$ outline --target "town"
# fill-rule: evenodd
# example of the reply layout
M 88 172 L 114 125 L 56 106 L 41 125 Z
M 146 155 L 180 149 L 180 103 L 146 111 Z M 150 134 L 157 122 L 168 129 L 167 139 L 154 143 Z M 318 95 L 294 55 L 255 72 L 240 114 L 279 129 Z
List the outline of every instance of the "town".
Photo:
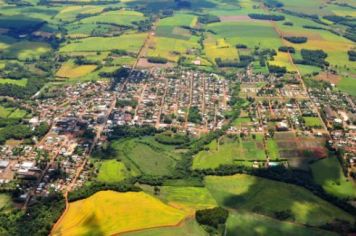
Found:
M 216 74 L 175 68 L 171 69 L 132 70 L 118 83 L 99 81 L 67 85 L 63 87 L 49 87 L 34 96 L 34 102 L 30 105 L 34 115 L 27 122 L 34 129 L 45 122 L 49 127 L 47 133 L 39 140 L 35 140 L 34 145 L 2 145 L 0 151 L 1 155 L 0 166 L 0 183 L 6 184 L 15 179 L 26 180 L 21 198 L 26 206 L 33 196 L 46 196 L 51 191 L 65 192 L 83 185 L 93 173 L 88 164 L 88 159 L 93 150 L 105 142 L 115 126 L 152 126 L 159 130 L 175 129 L 182 134 L 198 137 L 212 131 L 220 129 L 225 125 L 230 124 L 229 134 L 261 134 L 270 138 L 276 132 L 293 132 L 296 136 L 309 137 L 310 148 L 320 146 L 326 142 L 334 149 L 344 148 L 345 152 L 343 157 L 350 175 L 354 175 L 356 170 L 355 107 L 353 99 L 346 94 L 310 89 L 310 97 L 293 73 L 282 78 L 270 76 L 239 73 L 234 80 L 228 80 Z M 247 103 L 241 111 L 239 124 L 231 125 L 225 117 L 231 110 L 230 104 L 232 83 L 240 83 L 240 95 Z M 302 158 L 296 161 L 301 162 Z

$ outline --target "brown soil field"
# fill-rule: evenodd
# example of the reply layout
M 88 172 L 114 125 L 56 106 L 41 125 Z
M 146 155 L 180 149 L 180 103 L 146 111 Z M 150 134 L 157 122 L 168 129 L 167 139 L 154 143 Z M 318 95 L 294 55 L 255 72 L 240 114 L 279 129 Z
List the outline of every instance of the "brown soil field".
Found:
M 322 72 L 314 78 L 317 80 L 324 81 L 326 81 L 333 84 L 337 85 L 341 80 L 342 79 L 341 76 L 330 73 Z

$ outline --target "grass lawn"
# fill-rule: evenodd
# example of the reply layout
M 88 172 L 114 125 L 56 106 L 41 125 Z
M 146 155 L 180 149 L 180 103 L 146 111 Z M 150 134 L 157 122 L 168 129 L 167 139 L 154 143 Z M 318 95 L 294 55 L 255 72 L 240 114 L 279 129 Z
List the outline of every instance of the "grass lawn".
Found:
M 101 191 L 85 199 L 70 203 L 69 209 L 65 214 L 63 219 L 58 226 L 53 231 L 53 235 L 111 235 L 131 231 L 155 227 L 175 225 L 186 217 L 186 214 L 182 211 L 167 205 L 146 193 L 140 192 L 132 192 L 120 193 L 112 191 Z
M 229 217 L 227 221 L 227 236 L 235 236 L 237 231 L 240 235 L 253 236 L 271 236 L 269 235 L 278 236 L 283 236 L 287 235 L 302 236 L 312 235 L 321 236 L 327 236 L 336 235 L 338 234 L 327 231 L 308 227 L 288 222 L 279 221 L 272 218 L 261 215 L 248 212 L 240 211 L 230 211 Z
M 339 162 L 336 157 L 329 157 L 331 158 L 326 158 L 318 161 L 311 165 L 313 176 L 315 182 L 323 187 L 325 191 L 331 194 L 341 198 L 345 198 L 349 197 L 354 198 L 356 197 L 356 184 L 351 181 L 348 181 L 344 175 L 341 167 Z
M 11 198 L 8 194 L 2 193 L 0 195 L 0 210 L 1 212 L 8 211 L 12 208 L 12 202 Z
M 252 176 L 241 174 L 222 177 L 214 176 L 209 176 L 205 178 L 206 186 L 220 205 L 240 211 L 244 210 L 257 212 L 264 215 L 273 216 L 275 212 L 281 211 L 290 210 L 295 218 L 295 222 L 315 226 L 323 225 L 336 219 L 343 219 L 351 222 L 354 220 L 352 216 L 327 202 L 314 195 L 309 191 L 301 187 L 293 185 Z
M 321 121 L 319 117 L 303 117 L 304 121 L 305 121 L 305 125 L 308 127 L 315 128 L 319 128 L 323 127 L 322 121 Z
M 97 177 L 98 180 L 104 182 L 119 182 L 131 176 L 130 171 L 129 172 L 123 163 L 116 160 L 108 160 L 103 162 L 100 165 L 99 173 Z

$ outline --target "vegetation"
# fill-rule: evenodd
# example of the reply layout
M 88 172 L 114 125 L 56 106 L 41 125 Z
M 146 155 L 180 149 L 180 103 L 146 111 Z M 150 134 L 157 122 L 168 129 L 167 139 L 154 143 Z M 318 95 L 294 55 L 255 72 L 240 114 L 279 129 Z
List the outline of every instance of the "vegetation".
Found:
M 259 14 L 248 14 L 249 17 L 253 19 L 264 20 L 278 21 L 282 21 L 286 18 L 282 15 L 275 15 Z
M 306 43 L 308 39 L 307 37 L 298 37 L 292 36 L 290 37 L 284 37 L 284 39 L 292 43 L 299 44 Z
M 330 64 L 326 61 L 324 60 L 326 59 L 328 55 L 322 50 L 314 50 L 302 49 L 301 52 L 302 59 L 294 59 L 295 63 L 299 64 L 308 65 L 317 66 L 322 68 L 329 65 Z
M 220 225 L 225 223 L 228 217 L 228 211 L 220 207 L 218 207 L 214 208 L 201 210 L 196 211 L 196 212 L 195 216 L 198 223 L 216 228 Z
M 161 57 L 148 57 L 148 62 L 153 63 L 161 64 L 165 64 L 169 61 L 165 58 Z
M 92 233 L 108 235 L 141 229 L 175 225 L 181 221 L 186 216 L 184 212 L 163 203 L 148 194 L 141 192 L 132 192 L 120 193 L 112 191 L 101 191 L 85 199 L 71 203 L 69 209 L 66 213 L 58 226 L 53 231 L 54 235 L 64 234 L 68 234 L 72 235 Z

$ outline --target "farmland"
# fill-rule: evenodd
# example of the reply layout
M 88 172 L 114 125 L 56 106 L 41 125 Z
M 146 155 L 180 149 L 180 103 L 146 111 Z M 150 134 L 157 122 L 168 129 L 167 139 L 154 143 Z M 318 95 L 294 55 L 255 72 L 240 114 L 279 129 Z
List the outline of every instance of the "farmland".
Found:
M 249 138 L 241 139 L 237 137 L 230 138 L 226 137 L 218 141 L 215 140 L 207 146 L 207 150 L 199 153 L 194 157 L 193 168 L 199 169 L 210 168 L 216 168 L 220 165 L 227 164 L 231 164 L 238 163 L 238 161 L 244 161 L 265 160 L 266 157 L 265 154 L 262 141 L 255 139 Z
M 126 192 L 128 193 L 118 193 L 110 191 L 104 191 L 97 193 L 89 198 L 72 203 L 71 204 L 68 211 L 59 225 L 54 231 L 54 235 L 68 234 L 75 235 L 92 233 L 101 234 L 110 234 L 120 233 L 147 228 L 175 225 L 185 218 L 185 213 L 181 211 L 164 204 L 158 200 L 144 193 Z
M 88 38 L 75 41 L 61 48 L 61 53 L 76 52 L 82 52 L 109 51 L 115 49 L 120 49 L 129 51 L 135 53 L 140 49 L 146 36 L 143 32 L 138 34 L 129 34 L 117 37 L 106 37 L 108 38 L 94 37 Z
M 193 236 L 278 235 L 354 235 L 356 220 L 356 65 L 355 2 L 343 0 L 159 0 L 0 0 L 0 235 L 71 235 Z
M 88 74 L 97 68 L 96 67 L 95 65 L 88 65 L 76 66 L 72 64 L 74 63 L 68 62 L 67 64 L 63 64 L 59 70 L 57 71 L 56 76 L 62 78 L 76 78 L 87 75 Z
M 126 166 L 138 173 L 143 173 L 153 175 L 167 175 L 171 174 L 174 169 L 175 163 L 179 158 L 179 154 L 175 153 L 171 150 L 167 148 L 163 145 L 158 144 L 152 140 L 147 140 L 131 139 L 117 142 L 112 145 L 117 152 L 117 156 L 122 159 Z
M 115 160 L 108 160 L 108 161 L 101 162 L 99 172 L 97 179 L 100 181 L 105 182 L 119 182 L 129 177 L 130 177 L 130 171 L 128 171 L 123 163 Z
M 273 215 L 273 212 L 281 210 L 290 210 L 296 222 L 315 226 L 324 224 L 332 221 L 336 218 L 347 220 L 352 220 L 351 216 L 330 205 L 323 200 L 315 196 L 310 192 L 300 187 L 295 186 L 251 176 L 245 175 L 234 175 L 236 176 L 220 177 L 208 176 L 205 180 L 207 187 L 219 204 L 239 210 L 255 211 L 267 215 Z M 308 199 L 307 203 L 304 199 Z
M 316 162 L 311 166 L 313 175 L 315 181 L 319 184 L 328 192 L 339 197 L 344 198 L 350 197 L 351 198 L 355 197 L 355 190 L 354 192 L 355 187 L 353 182 L 348 181 L 344 174 L 338 161 L 335 157 L 330 157 Z

